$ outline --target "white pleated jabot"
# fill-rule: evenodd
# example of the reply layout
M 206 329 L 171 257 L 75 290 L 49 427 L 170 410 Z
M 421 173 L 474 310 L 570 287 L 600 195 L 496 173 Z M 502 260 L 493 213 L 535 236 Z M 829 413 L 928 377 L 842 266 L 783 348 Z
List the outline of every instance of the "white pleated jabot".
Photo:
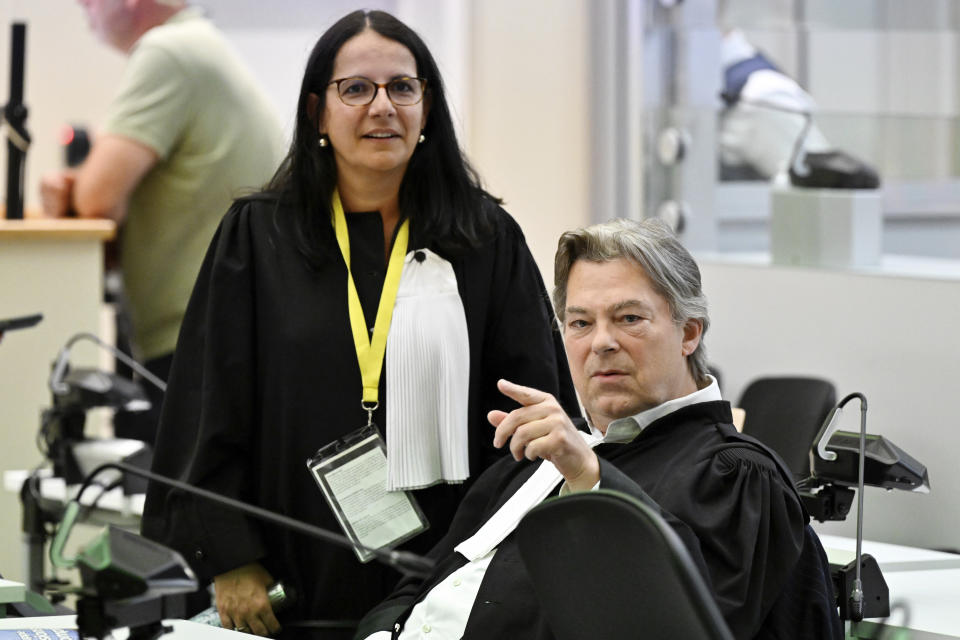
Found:
M 469 478 L 468 433 L 469 340 L 465 314 L 452 265 L 431 251 L 424 249 L 411 252 L 406 256 L 387 342 L 387 391 L 386 436 L 388 474 L 387 490 L 420 489 L 440 482 L 459 483 Z

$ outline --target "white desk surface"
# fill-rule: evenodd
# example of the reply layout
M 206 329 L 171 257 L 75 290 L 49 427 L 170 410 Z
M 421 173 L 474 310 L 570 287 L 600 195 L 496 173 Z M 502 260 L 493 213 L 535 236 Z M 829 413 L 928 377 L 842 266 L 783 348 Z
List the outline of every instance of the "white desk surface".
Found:
M 885 576 L 892 572 L 943 569 L 960 569 L 960 555 L 932 550 L 864 540 L 862 544 L 862 552 L 874 557 Z M 856 543 L 855 539 L 831 535 L 818 535 L 830 561 L 839 564 L 847 564 L 855 559 Z
M 960 638 L 960 556 L 926 549 L 863 540 L 862 550 L 876 559 L 889 589 L 892 614 L 890 621 L 891 628 L 909 629 L 912 640 L 927 640 Z M 819 535 L 821 541 L 831 562 L 845 564 L 855 558 L 856 539 L 829 535 Z M 861 629 L 868 633 L 863 637 L 873 637 L 873 630 L 878 620 L 864 622 Z M 895 606 L 901 602 L 907 610 L 906 620 L 903 611 L 896 611 Z
M 142 516 L 145 494 L 124 495 L 121 488 L 116 488 L 107 492 L 97 502 L 98 509 L 115 512 L 124 516 Z M 67 485 L 63 478 L 43 477 L 41 481 L 41 497 L 64 503 L 70 499 L 74 498 L 79 490 L 80 485 Z M 4 490 L 13 493 L 18 493 L 30 472 L 25 470 L 4 471 Z M 92 485 L 84 494 L 83 503 L 88 505 L 98 498 L 101 488 Z
M 25 598 L 25 585 L 22 583 L 0 579 L 0 604 L 22 602 Z
M 184 620 L 167 620 L 163 622 L 173 625 L 173 632 L 161 638 L 169 638 L 225 640 L 231 637 L 237 640 L 244 638 L 250 640 L 253 636 Z M 76 629 L 75 615 L 66 616 L 52 616 L 28 618 L 6 618 L 0 619 L 0 630 L 7 630 L 43 628 Z M 127 638 L 127 631 L 123 629 L 115 632 L 113 637 L 117 640 L 123 640 Z
M 917 632 L 913 639 L 960 638 L 960 555 L 880 542 L 864 541 L 862 549 L 877 560 L 889 588 L 891 605 L 901 602 L 909 609 L 909 618 L 904 627 Z M 114 489 L 98 502 L 98 508 L 136 516 L 143 512 L 143 495 L 123 496 L 121 489 Z M 855 539 L 830 535 L 819 535 L 831 563 L 845 564 L 853 560 L 856 546 Z M 236 633 L 221 629 L 180 620 L 172 621 L 175 631 L 170 637 L 204 638 Z M 78 486 L 68 487 L 60 478 L 43 478 L 40 491 L 45 498 L 63 501 L 76 494 Z M 0 602 L 23 601 L 23 584 L 0 580 Z M 5 471 L 4 486 L 7 491 L 17 492 L 29 473 L 25 471 Z M 30 619 L 33 627 L 41 625 L 75 628 L 73 616 Z M 23 618 L 0 619 L 0 629 L 23 628 Z M 89 503 L 97 496 L 98 490 L 92 487 L 84 494 L 84 502 Z M 901 612 L 895 612 L 890 624 L 896 626 L 904 623 Z

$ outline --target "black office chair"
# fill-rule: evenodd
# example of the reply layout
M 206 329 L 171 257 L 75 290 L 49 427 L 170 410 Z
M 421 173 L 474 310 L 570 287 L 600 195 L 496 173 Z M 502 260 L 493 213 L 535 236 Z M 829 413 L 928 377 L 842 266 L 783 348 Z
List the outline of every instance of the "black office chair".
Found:
M 709 590 L 679 537 L 654 510 L 634 498 L 618 492 L 598 490 L 549 499 L 531 510 L 518 525 L 517 533 L 519 549 L 550 627 L 558 640 L 581 640 L 585 638 L 623 638 L 642 637 L 646 640 L 693 638 L 709 640 L 733 640 L 731 635 Z
M 798 480 L 809 475 L 809 451 L 827 415 L 836 403 L 836 391 L 834 385 L 827 380 L 810 377 L 762 377 L 751 382 L 742 393 L 738 406 L 746 411 L 743 433 L 754 437 L 777 452 Z

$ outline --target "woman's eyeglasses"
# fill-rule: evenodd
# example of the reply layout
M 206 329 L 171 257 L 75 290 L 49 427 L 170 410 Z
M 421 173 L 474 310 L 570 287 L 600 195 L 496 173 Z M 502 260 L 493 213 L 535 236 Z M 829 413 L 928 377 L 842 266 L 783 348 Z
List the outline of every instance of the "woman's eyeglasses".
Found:
M 426 79 L 413 77 L 401 77 L 395 78 L 385 83 L 376 83 L 365 77 L 356 76 L 333 80 L 328 84 L 335 84 L 339 98 L 347 106 L 365 106 L 370 104 L 375 100 L 377 93 L 381 88 L 385 89 L 388 97 L 395 106 L 411 106 L 420 102 L 423 98 L 426 85 Z

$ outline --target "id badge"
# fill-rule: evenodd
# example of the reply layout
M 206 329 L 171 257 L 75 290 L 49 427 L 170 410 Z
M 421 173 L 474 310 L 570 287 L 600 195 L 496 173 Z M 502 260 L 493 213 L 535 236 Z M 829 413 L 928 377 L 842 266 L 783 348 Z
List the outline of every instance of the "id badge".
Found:
M 307 462 L 307 466 L 345 533 L 355 545 L 354 550 L 361 562 L 367 562 L 375 556 L 369 549 L 391 548 L 427 529 L 429 525 L 413 496 L 407 491 L 388 492 L 386 488 L 387 464 L 385 443 L 375 425 L 369 424 L 323 447 Z

